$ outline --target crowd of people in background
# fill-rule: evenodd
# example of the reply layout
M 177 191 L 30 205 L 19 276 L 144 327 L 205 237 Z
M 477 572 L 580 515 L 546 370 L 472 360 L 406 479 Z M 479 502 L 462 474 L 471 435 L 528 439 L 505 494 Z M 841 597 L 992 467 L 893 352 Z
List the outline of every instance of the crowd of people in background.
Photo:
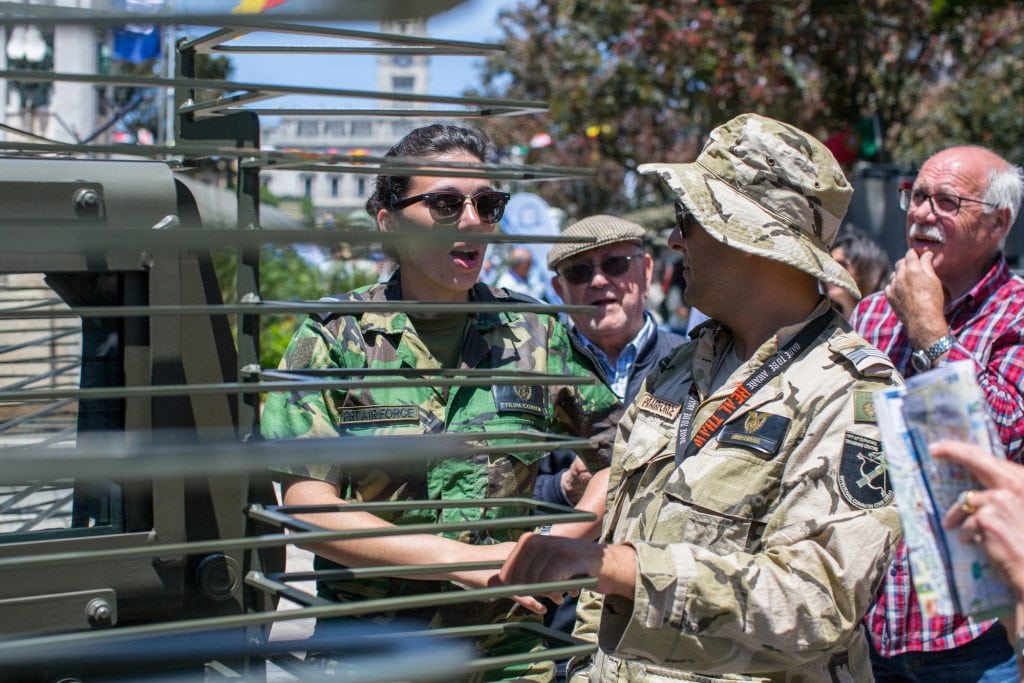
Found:
M 645 228 L 641 243 L 653 264 L 652 276 L 646 299 L 646 307 L 660 328 L 685 336 L 695 327 L 708 319 L 701 311 L 688 305 L 684 298 L 686 285 L 681 259 L 670 249 L 663 245 L 672 226 Z M 866 232 L 851 224 L 843 224 L 830 255 L 851 274 L 858 287 L 861 297 L 881 290 L 891 276 L 893 263 L 881 245 Z M 549 303 L 562 303 L 546 293 L 541 281 L 543 266 L 535 264 L 528 249 L 513 245 L 491 249 L 488 266 L 481 275 L 481 280 L 497 286 L 520 292 Z M 837 286 L 827 284 L 824 291 L 843 316 L 849 318 L 860 298 Z

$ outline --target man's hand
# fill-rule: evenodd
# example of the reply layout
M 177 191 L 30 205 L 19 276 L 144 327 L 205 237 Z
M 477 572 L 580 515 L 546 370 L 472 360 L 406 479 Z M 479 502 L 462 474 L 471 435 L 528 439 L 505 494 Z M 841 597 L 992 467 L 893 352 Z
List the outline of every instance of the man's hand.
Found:
M 497 580 L 498 570 L 488 569 L 486 570 L 474 570 L 455 572 L 452 577 L 453 582 L 467 588 L 483 588 L 498 585 L 504 585 Z M 471 546 L 475 560 L 481 561 L 506 559 L 515 548 L 514 544 L 510 542 L 496 544 Z M 527 610 L 536 614 L 546 614 L 546 608 L 541 602 L 530 596 L 511 596 L 511 599 Z M 561 599 L 555 601 L 560 604 Z
M 897 261 L 892 278 L 885 288 L 885 294 L 893 310 L 904 326 L 909 342 L 914 349 L 925 349 L 947 334 L 949 329 L 943 313 L 947 294 L 932 265 L 934 255 L 928 251 L 919 257 L 915 250 L 909 249 L 903 259 Z
M 630 598 L 634 595 L 636 576 L 636 553 L 632 546 L 617 544 L 601 544 L 579 539 L 549 536 L 527 533 L 520 538 L 497 576 L 497 583 L 505 585 L 567 580 L 577 577 L 594 577 L 598 579 L 597 591 L 606 594 L 611 593 Z
M 590 540 L 596 540 L 599 536 L 604 517 L 607 493 L 607 486 L 611 468 L 605 467 L 591 476 L 585 493 L 576 504 L 576 509 L 580 511 L 592 512 L 595 516 L 595 520 L 591 522 L 571 522 L 556 524 L 551 528 L 550 535 Z
M 574 505 L 578 503 L 586 490 L 592 475 L 583 460 L 578 456 L 576 456 L 569 467 L 562 472 L 561 481 L 561 488 L 566 498 Z

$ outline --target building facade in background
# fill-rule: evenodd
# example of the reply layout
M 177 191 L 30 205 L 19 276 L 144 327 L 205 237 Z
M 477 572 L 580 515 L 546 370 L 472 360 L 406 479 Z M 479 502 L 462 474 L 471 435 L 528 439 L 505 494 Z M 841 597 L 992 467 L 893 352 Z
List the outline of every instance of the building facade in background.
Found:
M 10 127 L 0 132 L 0 139 L 33 139 L 12 131 L 20 131 L 62 142 L 107 141 L 106 137 L 96 140 L 100 134 L 99 95 L 96 87 L 90 84 L 66 82 L 48 83 L 19 82 L 0 79 L 0 101 L 3 105 L 3 123 Z M 15 70 L 35 70 L 90 74 L 96 73 L 99 62 L 101 39 L 105 32 L 90 26 L 54 26 L 19 25 L 0 29 L 0 68 Z
M 433 120 L 414 117 L 406 118 L 338 115 L 306 116 L 281 116 L 276 126 L 266 128 L 262 133 L 262 146 L 278 150 L 297 150 L 315 152 L 330 151 L 342 154 L 382 155 L 397 141 L 414 128 Z M 362 174 L 303 171 L 265 171 L 261 176 L 262 182 L 271 193 L 282 199 L 308 199 L 313 209 L 316 225 L 330 226 L 364 220 L 363 207 L 372 190 L 371 184 L 375 173 Z M 416 94 L 428 94 L 429 56 L 390 54 L 377 57 L 377 86 L 379 91 Z M 380 31 L 385 33 L 426 36 L 426 20 L 382 21 Z M 388 101 L 380 103 L 380 107 L 397 109 L 410 105 Z

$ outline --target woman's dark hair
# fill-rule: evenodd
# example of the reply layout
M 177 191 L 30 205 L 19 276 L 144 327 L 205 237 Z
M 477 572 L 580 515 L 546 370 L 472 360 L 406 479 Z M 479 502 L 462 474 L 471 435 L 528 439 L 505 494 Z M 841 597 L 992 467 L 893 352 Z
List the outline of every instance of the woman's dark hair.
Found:
M 863 296 L 881 290 L 890 274 L 892 267 L 889 257 L 881 247 L 863 231 L 849 225 L 844 226 L 832 248 L 842 248 L 844 252 L 844 257 L 854 268 L 857 274 L 857 284 Z
M 414 129 L 387 151 L 386 157 L 420 158 L 434 156 L 462 150 L 468 152 L 483 162 L 492 158 L 495 154 L 494 145 L 483 132 L 475 128 L 467 126 L 443 124 L 434 124 Z M 394 175 L 378 175 L 374 182 L 374 190 L 366 203 L 366 211 L 375 221 L 379 209 L 390 207 L 397 201 L 405 196 L 412 181 L 412 176 Z

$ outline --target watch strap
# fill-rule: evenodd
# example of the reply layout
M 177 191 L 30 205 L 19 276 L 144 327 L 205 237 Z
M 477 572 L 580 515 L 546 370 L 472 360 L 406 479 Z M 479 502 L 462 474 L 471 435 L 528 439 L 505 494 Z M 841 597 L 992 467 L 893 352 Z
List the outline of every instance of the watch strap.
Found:
M 932 364 L 941 356 L 952 348 L 955 340 L 951 334 L 948 333 L 926 349 L 923 350 Z
M 948 333 L 926 349 L 918 349 L 913 351 L 911 355 L 911 364 L 914 370 L 918 372 L 924 372 L 934 367 L 935 361 L 945 353 L 951 349 L 955 340 L 952 335 Z

